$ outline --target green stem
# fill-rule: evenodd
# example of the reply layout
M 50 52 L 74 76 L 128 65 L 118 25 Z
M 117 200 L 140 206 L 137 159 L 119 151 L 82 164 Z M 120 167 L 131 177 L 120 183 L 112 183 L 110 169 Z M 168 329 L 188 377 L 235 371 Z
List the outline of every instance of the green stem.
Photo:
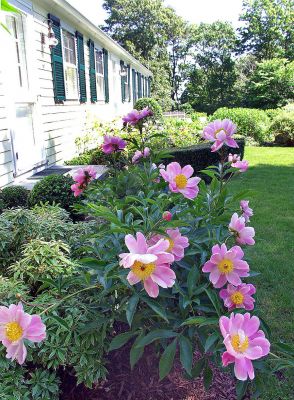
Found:
M 96 285 L 90 286 L 88 287 L 75 292 L 65 297 L 61 300 L 58 302 L 51 305 L 41 312 L 39 315 L 41 315 L 45 313 L 51 309 L 57 306 L 58 306 L 65 301 L 74 296 L 82 292 L 84 292 L 98 287 L 97 283 Z
M 271 352 L 268 353 L 275 358 L 280 359 L 280 357 Z

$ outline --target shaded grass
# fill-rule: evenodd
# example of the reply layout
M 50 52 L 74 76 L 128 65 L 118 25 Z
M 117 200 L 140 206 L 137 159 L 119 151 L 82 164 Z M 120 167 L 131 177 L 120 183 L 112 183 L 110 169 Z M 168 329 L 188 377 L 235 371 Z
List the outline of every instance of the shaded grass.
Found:
M 261 276 L 251 279 L 257 287 L 257 296 L 258 306 L 261 315 L 271 327 L 272 334 L 271 341 L 294 342 L 294 336 L 294 148 L 276 148 L 248 147 L 245 151 L 245 158 L 250 162 L 250 169 L 232 182 L 231 187 L 233 191 L 251 189 L 255 192 L 248 199 L 254 212 L 250 225 L 256 229 L 256 245 L 246 249 L 246 255 L 252 270 L 261 272 Z M 287 374 L 287 379 L 282 381 L 272 378 L 267 381 L 265 393 L 259 398 L 265 400 L 287 400 L 294 399 L 294 377 Z

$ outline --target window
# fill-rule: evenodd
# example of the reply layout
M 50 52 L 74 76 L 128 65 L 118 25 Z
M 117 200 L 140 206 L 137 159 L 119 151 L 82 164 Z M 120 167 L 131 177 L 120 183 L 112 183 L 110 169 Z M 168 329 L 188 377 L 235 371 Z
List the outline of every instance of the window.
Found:
M 96 78 L 97 98 L 97 100 L 105 100 L 104 85 L 104 58 L 102 50 L 95 48 L 95 60 Z
M 27 61 L 26 60 L 25 46 L 24 33 L 23 20 L 24 16 L 20 15 L 15 16 L 6 16 L 6 23 L 9 30 L 14 43 L 14 48 L 13 50 L 15 58 L 16 76 L 17 86 L 21 89 L 28 89 Z
M 64 66 L 65 81 L 66 93 L 66 99 L 78 99 L 78 83 L 77 64 L 76 43 L 74 35 L 64 30 L 62 32 L 63 44 Z

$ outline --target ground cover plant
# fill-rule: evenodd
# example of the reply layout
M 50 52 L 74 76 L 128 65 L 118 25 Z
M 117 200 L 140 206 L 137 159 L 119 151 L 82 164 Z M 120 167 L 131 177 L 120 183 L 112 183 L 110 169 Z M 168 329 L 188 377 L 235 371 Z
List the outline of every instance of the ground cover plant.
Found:
M 0 308 L 1 362 L 6 377 L 1 384 L 6 395 L 13 373 L 19 376 L 15 398 L 58 398 L 58 385 L 44 385 L 44 381 L 57 383 L 62 370 L 66 370 L 89 387 L 107 375 L 106 355 L 130 342 L 130 365 L 135 369 L 147 346 L 154 345 L 158 358 L 158 377 L 161 381 L 171 372 L 178 351 L 184 374 L 191 380 L 202 373 L 206 389 L 212 384 L 212 363 L 228 369 L 237 379 L 237 395 L 240 400 L 247 391 L 257 394 L 260 389 L 260 376 L 269 372 L 268 361 L 272 363 L 272 371 L 293 366 L 293 346 L 270 343 L 266 323 L 259 316 L 255 296 L 258 290 L 250 281 L 256 274 L 246 257 L 247 248 L 255 245 L 255 232 L 251 224 L 254 218 L 246 190 L 232 195 L 229 189 L 233 176 L 247 173 L 248 163 L 235 154 L 226 155 L 224 145 L 234 149 L 239 146 L 234 137 L 237 128 L 230 120 L 214 121 L 204 128 L 203 137 L 213 143 L 211 151 L 220 153 L 220 163 L 201 171 L 213 180 L 208 186 L 199 177 L 193 176 L 193 167 L 172 161 L 165 167 L 159 161 L 167 155 L 165 151 L 155 153 L 148 145 L 154 131 L 148 121 L 153 112 L 146 108 L 140 111 L 135 110 L 124 117 L 125 129 L 130 125 L 138 130 L 140 140 L 132 138 L 127 141 L 110 135 L 105 136 L 102 150 L 108 155 L 110 168 L 108 178 L 102 181 L 96 180 L 95 173 L 91 168 L 81 168 L 74 177 L 73 191 L 76 197 L 82 199 L 76 209 L 92 218 L 93 225 L 89 235 L 82 239 L 78 233 L 79 224 L 75 224 L 79 250 L 68 263 L 67 255 L 73 250 L 60 244 L 51 246 L 51 241 L 38 237 L 25 243 L 24 258 L 4 270 L 14 290 L 16 300 L 2 298 Z M 125 159 L 125 168 L 116 168 L 121 158 Z M 45 276 L 40 275 L 40 266 L 44 266 Z M 196 361 L 193 356 L 196 350 L 200 356 Z M 3 278 L 3 286 L 7 287 L 7 278 Z M 38 259 L 28 261 L 35 253 Z M 126 148 L 133 156 L 126 157 Z M 62 262 L 52 263 L 52 258 Z

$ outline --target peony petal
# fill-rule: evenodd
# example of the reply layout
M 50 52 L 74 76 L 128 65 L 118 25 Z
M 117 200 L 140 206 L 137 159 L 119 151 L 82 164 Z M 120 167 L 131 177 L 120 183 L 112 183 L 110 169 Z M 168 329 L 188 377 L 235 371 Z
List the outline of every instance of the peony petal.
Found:
M 158 297 L 159 293 L 159 288 L 157 284 L 149 277 L 144 282 L 144 287 L 146 291 L 150 297 L 154 298 Z

